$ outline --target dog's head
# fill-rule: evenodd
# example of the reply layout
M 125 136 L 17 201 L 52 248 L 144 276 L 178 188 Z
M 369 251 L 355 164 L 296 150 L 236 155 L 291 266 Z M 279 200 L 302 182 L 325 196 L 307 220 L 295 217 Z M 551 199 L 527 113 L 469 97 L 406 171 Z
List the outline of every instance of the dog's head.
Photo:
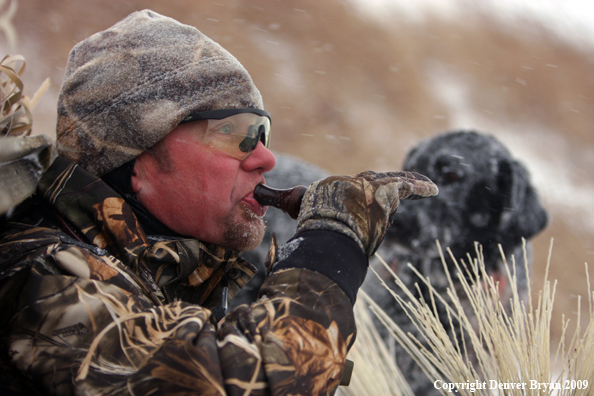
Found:
M 410 151 L 405 161 L 404 170 L 417 172 L 427 176 L 436 183 L 440 191 L 438 196 L 420 201 L 404 201 L 400 204 L 394 222 L 388 231 L 384 243 L 386 250 L 395 245 L 409 256 L 439 257 L 435 240 L 439 240 L 443 248 L 449 247 L 457 258 L 464 257 L 469 253 L 474 256 L 474 242 L 482 244 L 487 268 L 489 261 L 500 259 L 498 244 L 502 244 L 505 253 L 517 253 L 517 247 L 522 245 L 522 238 L 530 239 L 545 227 L 548 221 L 547 213 L 540 203 L 536 192 L 530 181 L 529 173 L 523 165 L 512 158 L 508 150 L 493 136 L 473 132 L 459 131 L 437 136 L 421 143 Z

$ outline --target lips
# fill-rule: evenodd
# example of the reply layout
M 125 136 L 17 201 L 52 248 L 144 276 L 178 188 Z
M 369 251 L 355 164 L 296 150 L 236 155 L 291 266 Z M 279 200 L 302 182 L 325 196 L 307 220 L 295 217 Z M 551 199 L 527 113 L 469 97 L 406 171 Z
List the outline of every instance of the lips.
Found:
M 251 192 L 245 196 L 242 200 L 242 201 L 252 212 L 258 216 L 263 217 L 266 212 L 268 208 L 268 206 L 263 206 L 258 203 L 255 199 L 253 195 L 253 192 Z

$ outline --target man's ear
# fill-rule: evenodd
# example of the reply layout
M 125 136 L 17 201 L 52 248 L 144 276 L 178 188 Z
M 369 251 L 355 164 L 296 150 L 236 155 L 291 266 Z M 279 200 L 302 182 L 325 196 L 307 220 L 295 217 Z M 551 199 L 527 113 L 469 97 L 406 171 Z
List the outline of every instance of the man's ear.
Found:
M 135 162 L 131 177 L 131 185 L 132 191 L 136 194 L 142 189 L 143 179 L 141 176 L 140 166 L 142 166 L 138 164 L 143 161 L 138 161 L 138 157 Z

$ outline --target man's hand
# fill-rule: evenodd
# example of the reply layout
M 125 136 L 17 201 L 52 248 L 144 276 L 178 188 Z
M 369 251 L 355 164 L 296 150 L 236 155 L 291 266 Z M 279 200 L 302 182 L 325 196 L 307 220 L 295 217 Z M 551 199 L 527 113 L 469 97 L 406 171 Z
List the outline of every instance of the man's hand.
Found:
M 415 199 L 433 196 L 439 192 L 437 186 L 426 177 L 413 172 L 399 172 L 377 173 L 370 171 L 351 176 L 332 176 L 314 183 L 309 186 L 304 196 L 298 220 L 297 232 L 320 229 L 331 230 L 345 234 L 354 239 L 369 257 L 375 253 L 383 239 L 387 228 L 391 221 L 401 199 Z

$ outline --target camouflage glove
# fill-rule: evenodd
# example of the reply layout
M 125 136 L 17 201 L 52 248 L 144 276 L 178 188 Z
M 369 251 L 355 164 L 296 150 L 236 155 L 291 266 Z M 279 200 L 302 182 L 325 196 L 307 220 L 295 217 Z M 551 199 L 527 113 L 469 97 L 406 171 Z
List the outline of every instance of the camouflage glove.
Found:
M 309 186 L 304 195 L 298 220 L 297 231 L 320 230 L 332 230 L 346 235 L 355 240 L 369 257 L 375 253 L 383 239 L 387 228 L 391 221 L 401 199 L 409 198 L 414 199 L 432 196 L 438 194 L 438 188 L 426 177 L 413 172 L 399 172 L 377 173 L 370 171 L 351 176 L 332 176 L 314 183 Z

